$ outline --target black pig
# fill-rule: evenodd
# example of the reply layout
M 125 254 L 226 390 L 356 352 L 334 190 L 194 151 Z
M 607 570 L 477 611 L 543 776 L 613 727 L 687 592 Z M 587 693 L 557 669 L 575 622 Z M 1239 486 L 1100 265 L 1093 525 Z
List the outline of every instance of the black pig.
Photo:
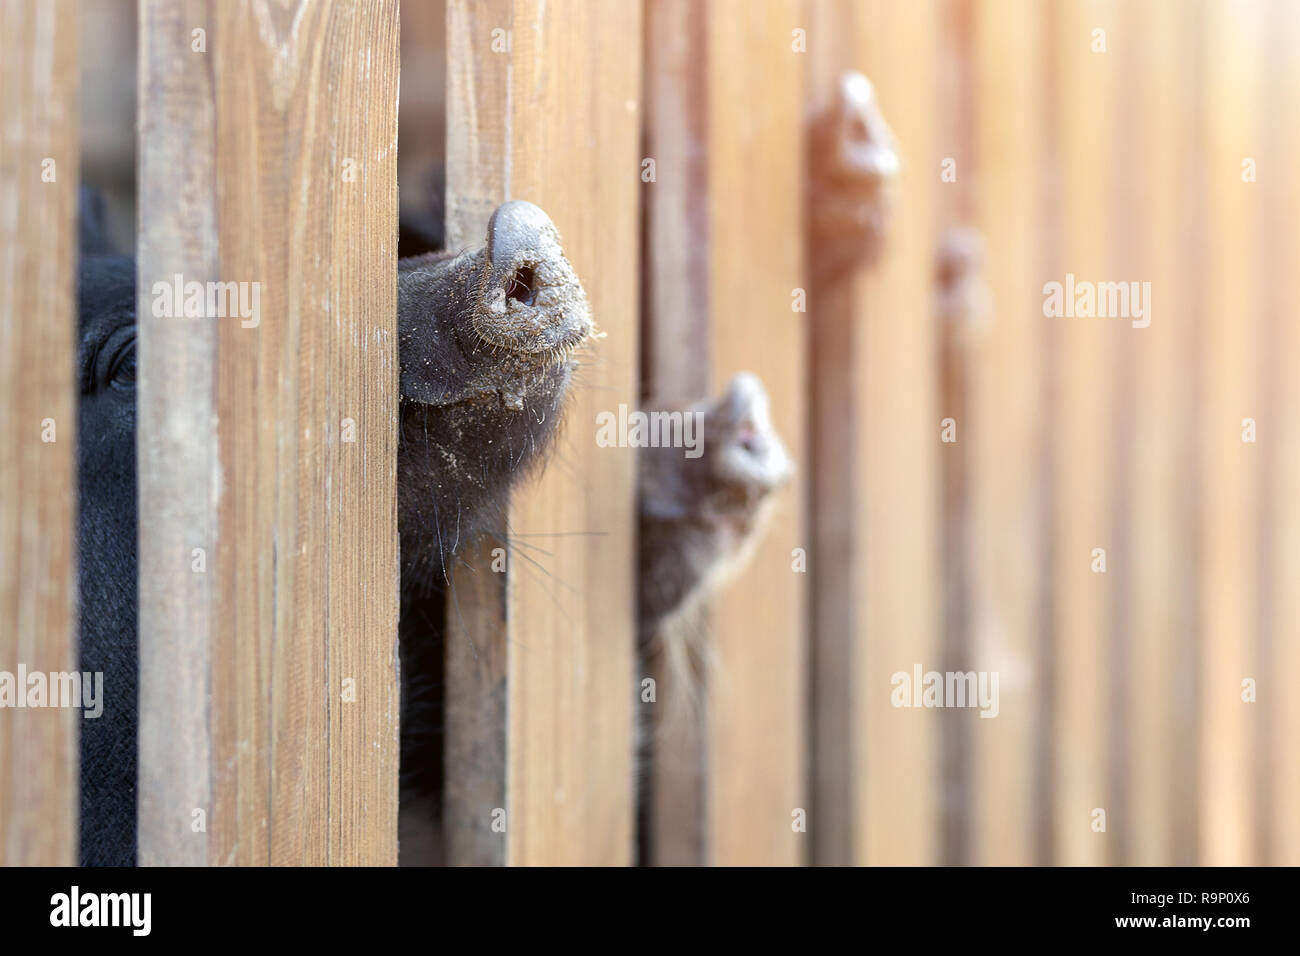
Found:
M 689 776 L 699 774 L 686 755 L 695 754 L 704 720 L 703 693 L 711 667 L 711 647 L 699 613 L 712 595 L 743 568 L 761 538 L 777 492 L 793 477 L 793 464 L 769 417 L 769 399 L 761 381 L 752 373 L 738 373 L 719 398 L 688 407 L 683 414 L 697 415 L 704 444 L 696 458 L 668 445 L 640 448 L 638 459 L 639 559 L 638 592 L 638 641 L 643 673 L 656 675 L 658 697 L 653 711 L 643 710 L 638 750 L 641 775 L 638 788 L 639 852 L 641 863 L 680 865 L 681 861 L 657 859 L 652 831 L 661 826 L 683 831 L 700 826 L 692 811 L 655 805 L 653 747 L 659 752 L 658 768 Z
M 585 293 L 561 249 L 558 232 L 545 213 L 530 203 L 512 200 L 491 215 L 484 247 L 459 254 L 437 253 L 400 260 L 398 280 L 401 416 L 398 458 L 398 506 L 401 553 L 403 684 L 431 681 L 409 663 L 441 662 L 440 622 L 416 617 L 422 601 L 438 594 L 455 551 L 479 535 L 503 527 L 502 510 L 512 484 L 540 461 L 558 423 L 578 350 L 592 330 Z M 96 202 L 83 200 L 82 260 L 79 275 L 80 507 L 81 671 L 104 672 L 105 706 L 100 719 L 83 721 L 81 737 L 81 861 L 83 865 L 133 865 L 136 851 L 137 679 L 138 675 L 135 432 L 135 264 L 131 258 L 100 255 L 106 245 L 93 225 L 101 218 Z M 429 729 L 403 715 L 403 804 L 409 791 L 434 787 L 441 769 L 411 766 Z

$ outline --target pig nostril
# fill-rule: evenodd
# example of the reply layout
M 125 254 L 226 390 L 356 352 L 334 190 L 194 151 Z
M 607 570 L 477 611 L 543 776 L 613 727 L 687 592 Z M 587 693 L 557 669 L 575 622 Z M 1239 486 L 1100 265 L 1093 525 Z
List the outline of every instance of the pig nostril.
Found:
M 529 266 L 521 266 L 509 279 L 506 290 L 507 299 L 519 302 L 524 305 L 532 305 L 534 301 L 534 270 Z

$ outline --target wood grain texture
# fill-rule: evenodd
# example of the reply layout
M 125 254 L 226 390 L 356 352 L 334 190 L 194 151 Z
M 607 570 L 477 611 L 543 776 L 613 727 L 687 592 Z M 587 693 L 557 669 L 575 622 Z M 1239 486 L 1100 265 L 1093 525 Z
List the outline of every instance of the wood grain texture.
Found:
M 446 863 L 453 865 L 498 866 L 505 865 L 506 836 L 495 824 L 494 812 L 506 809 L 506 684 L 508 661 L 506 619 L 506 574 L 495 573 L 493 552 L 502 547 L 499 541 L 485 539 L 465 554 L 453 573 L 453 598 L 447 611 L 447 642 L 444 650 L 445 718 L 443 828 Z
M 881 0 L 864 5 L 858 37 L 867 69 L 900 146 L 902 162 L 897 214 L 884 260 L 865 280 L 866 330 L 854 359 L 858 365 L 860 441 L 856 452 L 861 481 L 853 519 L 866 549 L 856 584 L 863 610 L 854 669 L 856 692 L 854 725 L 862 731 L 854 749 L 862 783 L 857 796 L 856 862 L 870 864 L 924 864 L 938 862 L 939 765 L 939 711 L 891 706 L 891 674 L 939 668 L 938 537 L 940 422 L 944 415 L 936 400 L 936 352 L 933 314 L 936 189 L 940 188 L 934 121 L 936 71 L 917 65 L 935 62 L 939 11 L 933 1 L 903 6 Z
M 449 865 L 505 865 L 507 836 L 493 826 L 493 814 L 507 809 L 507 694 L 508 642 L 506 581 L 486 578 L 494 572 L 490 554 L 501 541 L 486 541 L 453 568 L 444 654 L 446 683 L 443 830 Z M 492 209 L 509 197 L 509 140 L 512 120 L 508 112 L 512 70 L 510 55 L 492 50 L 493 30 L 510 30 L 513 14 L 511 0 L 473 3 L 446 2 L 446 148 L 445 225 L 448 250 L 460 250 L 481 245 Z
M 792 310 L 794 290 L 802 285 L 801 188 L 804 55 L 792 50 L 792 30 L 800 25 L 794 2 L 751 3 L 719 0 L 710 6 L 708 27 L 710 288 L 709 307 L 713 330 L 713 381 L 721 385 L 736 371 L 751 370 L 763 380 L 771 400 L 773 425 L 800 469 L 792 485 L 782 490 L 765 536 L 743 574 L 717 596 L 713 637 L 718 662 L 709 691 L 708 861 L 715 864 L 797 865 L 807 857 L 807 834 L 794 831 L 795 810 L 806 810 L 806 576 L 793 570 L 793 549 L 809 547 L 800 503 L 807 478 L 805 451 L 805 316 Z
M 1023 865 L 1035 862 L 1032 823 L 1040 810 L 1035 801 L 1037 706 L 1048 688 L 1041 675 L 1039 602 L 1042 586 L 1041 456 L 1046 424 L 1042 411 L 1043 368 L 1042 263 L 1038 238 L 1042 223 L 1041 147 L 1043 7 L 1034 0 L 1018 0 L 1010 5 L 978 3 L 975 8 L 974 129 L 975 220 L 987 244 L 986 274 L 993 307 L 986 332 L 975 340 L 971 353 L 971 422 L 967 432 L 971 445 L 971 668 L 999 673 L 1000 710 L 996 719 L 974 721 L 970 862 L 980 865 Z
M 595 413 L 637 402 L 637 273 L 638 103 L 641 43 L 640 5 L 628 0 L 592 5 L 506 0 L 477 4 L 448 2 L 448 243 L 455 248 L 479 244 L 494 206 L 511 197 L 539 204 L 557 225 L 568 257 L 587 291 L 595 323 L 605 334 L 581 360 L 574 397 L 557 448 L 539 480 L 519 490 L 511 506 L 508 592 L 470 611 L 506 649 L 506 862 L 513 864 L 626 864 L 632 855 L 632 776 L 634 489 L 634 449 L 598 449 L 594 440 Z M 448 714 L 449 754 L 454 734 L 501 734 L 469 711 Z M 508 32 L 510 52 L 493 52 L 493 29 Z M 448 764 L 447 777 L 486 770 Z M 491 808 L 465 806 L 459 814 L 490 814 Z
M 391 864 L 395 862 L 398 758 L 396 463 L 397 424 L 396 209 L 397 8 L 392 0 L 303 4 L 148 3 L 140 17 L 139 462 L 141 534 L 141 720 L 140 859 L 142 864 Z M 181 273 L 186 280 L 260 283 L 260 318 L 253 328 L 236 318 L 159 318 L 152 315 L 153 285 Z M 193 51 L 191 30 L 205 28 L 207 52 Z M 206 572 L 192 570 L 196 547 L 205 550 Z M 196 833 L 197 809 L 206 817 L 206 830 Z
M 20 665 L 28 673 L 77 672 L 76 633 L 75 489 L 77 434 L 75 363 L 76 321 L 76 218 L 78 175 L 78 6 L 72 2 L 0 1 L 0 33 L 7 41 L 0 68 L 0 127 L 5 133 L 0 158 L 0 489 L 0 670 L 16 679 Z M 0 710 L 0 866 L 71 865 L 77 860 L 77 727 L 83 712 L 72 708 L 9 709 Z
M 596 413 L 637 401 L 637 210 L 641 29 L 641 8 L 634 0 L 617 0 L 597 5 L 519 3 L 515 13 L 514 194 L 535 201 L 550 213 L 564 238 L 564 248 L 588 294 L 594 321 L 606 336 L 595 343 L 579 376 L 566 430 L 543 478 L 513 502 L 511 520 L 516 540 L 534 549 L 537 573 L 517 574 L 511 581 L 513 655 L 510 662 L 510 798 L 514 827 L 509 845 L 511 863 L 627 864 L 632 851 L 632 709 L 634 573 L 635 449 L 596 448 L 593 431 Z

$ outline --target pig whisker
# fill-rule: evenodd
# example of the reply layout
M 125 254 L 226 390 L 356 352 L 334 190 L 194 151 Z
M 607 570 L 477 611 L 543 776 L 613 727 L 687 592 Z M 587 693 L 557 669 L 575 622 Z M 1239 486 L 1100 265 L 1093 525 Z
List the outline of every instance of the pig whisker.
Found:
M 520 555 L 531 567 L 530 572 L 535 574 L 540 572 L 544 579 L 557 585 L 575 597 L 580 597 L 582 592 L 567 581 L 554 575 L 542 564 L 527 554 L 521 553 Z M 548 588 L 546 592 L 551 599 L 557 609 L 563 613 L 566 619 L 571 619 L 571 611 L 559 599 L 557 592 Z
M 526 542 L 518 541 L 512 538 L 502 537 L 503 533 L 493 532 L 489 532 L 490 536 L 499 543 L 505 545 L 509 551 L 515 547 L 528 548 L 544 557 L 554 557 L 553 552 L 544 549 Z
M 478 648 L 467 625 L 460 607 L 456 590 L 454 586 L 449 588 L 452 601 L 452 605 L 458 620 L 460 632 L 469 646 L 474 660 L 477 664 L 479 657 Z M 460 562 L 471 569 L 471 573 L 474 569 L 466 562 Z

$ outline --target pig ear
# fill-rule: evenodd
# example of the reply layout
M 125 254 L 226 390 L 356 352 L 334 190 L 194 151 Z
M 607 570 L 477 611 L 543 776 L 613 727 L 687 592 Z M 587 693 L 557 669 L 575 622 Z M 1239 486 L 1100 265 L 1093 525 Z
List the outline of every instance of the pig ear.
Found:
M 107 220 L 103 196 L 93 187 L 82 184 L 79 195 L 79 247 L 82 256 L 111 255 L 114 251 L 107 230 Z

